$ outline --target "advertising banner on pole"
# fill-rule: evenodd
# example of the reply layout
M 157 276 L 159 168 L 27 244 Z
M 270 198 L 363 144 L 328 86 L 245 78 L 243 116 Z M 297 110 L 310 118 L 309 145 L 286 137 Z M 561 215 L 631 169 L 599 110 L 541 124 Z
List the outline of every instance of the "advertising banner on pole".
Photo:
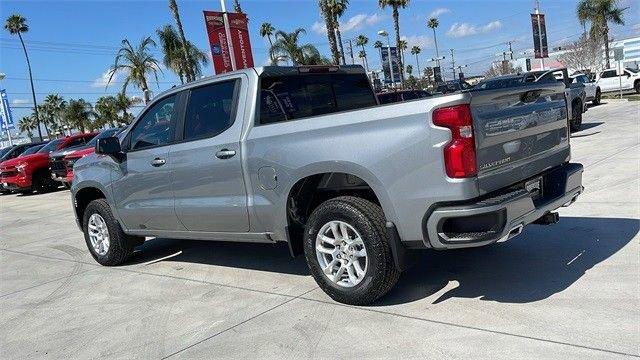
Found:
M 433 69 L 434 79 L 435 83 L 439 84 L 443 82 L 443 80 L 440 66 L 435 66 Z
M 210 45 L 214 70 L 216 74 L 220 74 L 232 71 L 233 69 L 230 52 L 229 51 L 229 44 L 226 33 L 222 12 L 204 11 L 205 23 Z
M 236 69 L 242 69 L 252 67 L 254 66 L 248 27 L 248 20 L 245 14 L 241 13 L 228 13 L 228 18 L 231 36 L 231 42 L 234 52 Z
M 381 60 L 383 68 L 384 77 L 384 81 L 386 84 L 390 84 L 393 82 L 400 82 L 400 73 L 398 65 L 398 56 L 396 47 L 381 47 Z M 393 69 L 393 80 L 392 78 L 389 65 L 389 49 L 391 54 L 390 57 Z
M 548 49 L 546 27 L 544 14 L 531 14 L 533 37 L 534 46 L 535 58 L 548 58 Z
M 1 130 L 5 131 L 9 129 L 14 129 L 15 127 L 13 120 L 9 101 L 5 89 L 1 89 L 0 92 L 1 102 L 0 107 L 1 123 L 0 121 Z

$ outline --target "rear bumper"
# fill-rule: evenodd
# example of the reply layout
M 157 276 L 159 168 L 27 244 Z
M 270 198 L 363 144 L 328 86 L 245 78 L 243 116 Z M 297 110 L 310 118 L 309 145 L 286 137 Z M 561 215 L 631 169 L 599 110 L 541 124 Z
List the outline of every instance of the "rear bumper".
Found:
M 543 194 L 534 200 L 533 196 L 524 188 L 524 183 L 503 190 L 475 200 L 462 203 L 450 204 L 440 204 L 432 208 L 425 216 L 423 222 L 423 229 L 425 245 L 437 249 L 451 249 L 481 246 L 508 239 L 519 234 L 523 227 L 535 221 L 544 215 L 560 207 L 570 205 L 583 190 L 582 181 L 583 165 L 575 163 L 569 163 L 542 174 Z

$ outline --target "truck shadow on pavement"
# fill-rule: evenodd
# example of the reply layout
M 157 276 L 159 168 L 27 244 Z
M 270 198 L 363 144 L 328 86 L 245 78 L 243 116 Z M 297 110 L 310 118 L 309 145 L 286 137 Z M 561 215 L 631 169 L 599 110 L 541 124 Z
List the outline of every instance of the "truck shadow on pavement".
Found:
M 581 126 L 580 130 L 579 130 L 573 133 L 579 133 L 601 125 L 605 123 L 603 122 L 597 121 L 599 122 L 594 122 L 582 123 Z
M 638 234 L 640 223 L 639 219 L 571 217 L 561 217 L 560 223 L 548 226 L 531 225 L 519 236 L 507 242 L 474 249 L 438 252 L 434 251 L 421 251 L 414 266 L 403 273 L 398 283 L 390 293 L 375 305 L 385 305 L 406 303 L 430 297 L 434 298 L 431 303 L 436 304 L 452 298 L 477 298 L 484 300 L 508 303 L 526 303 L 541 300 L 566 289 L 579 279 L 590 269 L 616 253 L 626 245 Z

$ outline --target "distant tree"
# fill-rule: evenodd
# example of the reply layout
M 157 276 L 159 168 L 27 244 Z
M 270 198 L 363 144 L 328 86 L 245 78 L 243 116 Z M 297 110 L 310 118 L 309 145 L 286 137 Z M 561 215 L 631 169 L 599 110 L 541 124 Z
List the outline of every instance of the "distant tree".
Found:
M 342 60 L 342 64 L 346 64 L 345 55 L 342 41 L 340 28 L 339 23 L 339 18 L 343 16 L 349 3 L 349 0 L 327 0 L 328 6 L 330 11 L 332 15 L 332 20 L 337 42 L 338 43 L 340 55 Z
M 38 125 L 33 116 L 29 115 L 27 116 L 23 116 L 19 122 L 18 127 L 19 131 L 23 133 L 26 133 L 29 138 L 33 138 L 33 130 L 35 130 L 36 129 Z
M 64 111 L 63 117 L 64 115 L 65 120 L 68 124 L 72 124 L 73 128 L 79 129 L 81 132 L 85 132 L 86 129 L 93 129 L 94 125 L 91 120 L 94 113 L 91 104 L 82 99 L 74 100 L 76 99 L 70 99 Z
M 600 71 L 602 67 L 602 55 L 601 51 L 602 47 L 602 38 L 598 37 L 594 38 L 587 36 L 583 36 L 578 40 L 561 47 L 566 51 L 558 56 L 558 60 L 563 63 L 566 67 L 575 71 L 589 71 L 593 73 L 596 73 Z
M 113 127 L 117 125 L 119 121 L 117 103 L 117 99 L 113 96 L 101 96 L 96 102 L 94 108 L 94 125 L 98 128 L 102 128 L 107 125 Z
M 605 47 L 606 68 L 610 68 L 609 39 L 609 22 L 620 25 L 624 25 L 624 20 L 623 16 L 628 7 L 622 8 L 618 7 L 618 0 L 580 0 L 576 10 L 578 19 L 582 24 L 591 23 L 590 34 L 592 39 L 600 37 Z
M 411 65 L 407 65 L 406 67 L 406 71 L 409 76 L 411 76 L 413 71 L 413 66 Z
M 283 31 L 277 31 L 275 34 L 275 41 L 269 52 L 271 58 L 279 61 L 288 60 L 292 61 L 293 65 L 307 65 L 324 64 L 326 59 L 322 57 L 316 47 L 310 44 L 299 45 L 299 37 L 307 33 L 303 28 L 299 28 L 290 33 Z
M 368 73 L 369 69 L 367 56 L 365 47 L 368 43 L 369 42 L 369 38 L 364 35 L 360 34 L 356 39 L 356 44 L 362 48 L 361 52 L 365 68 Z
M 235 0 L 233 1 L 234 11 L 238 13 L 243 13 L 239 0 Z
M 337 43 L 335 28 L 334 17 L 330 5 L 329 0 L 318 0 L 318 5 L 322 16 L 324 20 L 327 34 L 327 38 L 329 43 L 333 64 L 340 64 L 340 57 L 338 48 Z
M 383 47 L 383 43 L 379 40 L 378 40 L 374 42 L 373 47 L 379 49 Z
M 394 24 L 394 28 L 396 37 L 396 42 L 398 49 L 400 46 L 400 40 L 401 42 L 399 23 L 399 8 L 405 9 L 409 4 L 410 0 L 378 0 L 379 7 L 383 9 L 387 7 L 392 7 L 392 15 Z M 402 58 L 401 60 L 399 56 L 398 61 L 398 68 L 403 69 Z M 401 70 L 400 74 L 401 78 L 401 83 L 403 79 L 403 73 Z
M 126 92 L 127 86 L 132 83 L 143 91 L 144 95 L 149 89 L 147 78 L 148 74 L 153 74 L 157 84 L 158 80 L 157 72 L 161 70 L 157 61 L 150 51 L 150 47 L 155 47 L 156 43 L 149 37 L 145 37 L 135 49 L 127 39 L 122 40 L 122 45 L 115 58 L 114 64 L 109 71 L 109 77 L 107 85 L 111 82 L 115 74 L 119 72 L 124 72 L 126 77 L 123 84 L 122 92 Z
M 488 70 L 484 74 L 487 78 L 492 77 L 504 75 L 520 73 L 522 72 L 522 68 L 518 67 L 514 67 L 509 61 L 499 61 L 501 62 L 496 62 L 492 64 Z
M 132 114 L 128 112 L 130 108 L 135 105 L 135 101 L 127 97 L 125 93 L 119 92 L 115 97 L 116 100 L 115 105 L 117 112 L 122 114 L 119 120 L 121 123 L 128 124 L 132 122 L 134 118 Z
M 439 56 L 437 41 L 436 34 L 436 29 L 439 25 L 439 21 L 437 18 L 433 17 L 429 19 L 427 23 L 427 27 L 431 28 L 433 31 L 433 35 L 435 48 L 436 54 L 436 58 L 440 57 Z
M 202 67 L 208 63 L 208 58 L 204 52 L 187 40 L 187 48 L 190 55 L 189 60 L 193 62 L 190 64 L 185 64 L 185 58 L 183 55 L 183 47 L 179 35 L 171 25 L 168 24 L 163 27 L 158 29 L 156 32 L 159 38 L 161 47 L 163 50 L 163 62 L 165 66 L 173 71 L 179 78 L 181 83 L 185 83 L 187 70 L 191 69 L 196 77 L 200 76 L 202 72 Z
M 189 65 L 195 63 L 190 57 L 189 49 L 187 43 L 186 37 L 185 37 L 176 0 L 168 0 L 170 10 L 175 20 L 182 47 L 182 51 L 184 59 L 184 64 Z M 185 77 L 187 82 L 194 81 L 196 76 L 194 70 L 188 65 L 185 69 Z
M 273 24 L 269 23 L 266 22 L 261 25 L 260 30 L 260 36 L 264 38 L 266 36 L 270 44 L 270 46 L 273 46 L 273 42 L 271 38 L 275 31 L 275 28 L 271 25 Z
M 421 49 L 419 46 L 415 45 L 411 48 L 411 54 L 414 55 L 415 55 L 416 59 L 417 73 L 419 77 L 420 75 L 421 70 L 420 70 L 418 54 L 420 54 L 421 50 Z
M 65 123 L 63 115 L 64 109 L 66 106 L 66 102 L 63 97 L 58 94 L 48 94 L 43 103 L 46 113 L 49 119 L 48 123 L 49 123 L 52 129 L 61 134 L 65 134 L 64 133 L 65 128 L 69 128 L 68 124 Z
M 35 92 L 31 67 L 29 57 L 22 37 L 22 33 L 28 32 L 29 28 L 26 22 L 26 19 L 20 15 L 15 14 L 8 17 L 5 23 L 5 29 L 12 35 L 17 35 L 21 43 L 24 53 L 28 69 L 33 103 L 34 105 L 34 111 L 35 121 L 37 125 L 36 127 L 38 131 L 39 140 L 42 141 L 43 139 L 40 127 L 40 122 Z

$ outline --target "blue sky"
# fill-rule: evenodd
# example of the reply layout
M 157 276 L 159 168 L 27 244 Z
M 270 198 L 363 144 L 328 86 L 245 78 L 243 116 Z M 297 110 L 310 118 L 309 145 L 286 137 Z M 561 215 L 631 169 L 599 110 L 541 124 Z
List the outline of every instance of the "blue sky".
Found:
M 145 36 L 154 35 L 157 28 L 173 21 L 166 1 L 3 1 L 0 5 L 0 14 L 3 20 L 13 13 L 18 13 L 27 18 L 30 29 L 24 36 L 31 59 L 38 102 L 49 93 L 58 93 L 67 98 L 83 98 L 91 102 L 103 95 L 116 93 L 121 89 L 118 83 L 105 89 L 103 77 L 111 64 L 120 42 L 125 37 L 136 43 Z M 469 64 L 464 72 L 470 75 L 483 73 L 496 55 L 507 49 L 506 42 L 513 41 L 513 49 L 521 52 L 532 47 L 529 15 L 534 5 L 534 0 L 463 1 L 412 0 L 408 8 L 400 11 L 401 33 L 406 36 L 409 46 L 416 44 L 422 47 L 419 66 L 424 67 L 427 59 L 435 56 L 431 29 L 425 27 L 426 19 L 432 14 L 437 14 L 440 22 L 437 32 L 440 53 L 448 55 L 443 67 L 449 67 L 449 48 L 455 49 L 456 64 Z M 258 31 L 261 23 L 270 22 L 278 29 L 290 31 L 301 26 L 308 31 L 301 41 L 314 44 L 321 52 L 328 54 L 328 47 L 316 1 L 288 0 L 241 0 L 241 5 L 250 18 L 251 39 L 256 65 L 263 64 L 267 58 L 268 41 L 259 37 Z M 0 72 L 7 73 L 0 87 L 6 88 L 14 107 L 14 121 L 28 113 L 27 107 L 31 104 L 26 64 L 18 39 L 2 29 L 0 36 Z M 368 36 L 371 44 L 378 39 L 377 30 L 384 29 L 393 32 L 391 9 L 380 10 L 374 0 L 352 1 L 342 20 L 343 39 L 355 38 L 359 33 Z M 547 14 L 548 39 L 552 45 L 577 39 L 583 30 L 575 17 L 576 0 L 541 0 L 541 10 Z M 178 0 L 183 23 L 187 38 L 199 47 L 209 51 L 202 10 L 219 10 L 219 0 L 200 1 Z M 622 5 L 631 7 L 625 14 L 626 26 L 612 28 L 613 37 L 623 37 L 640 33 L 640 8 L 638 0 L 621 0 Z M 160 76 L 159 88 L 153 83 L 152 90 L 158 92 L 179 82 L 167 69 Z M 372 68 L 379 68 L 380 61 L 374 48 L 369 48 L 369 63 Z M 206 76 L 214 73 L 210 64 L 203 70 Z M 127 94 L 139 96 L 139 91 L 132 86 Z M 407 62 L 415 65 L 415 58 L 407 56 Z M 157 49 L 157 59 L 161 60 L 161 51 Z M 227 6 L 231 10 L 232 0 L 227 0 Z

